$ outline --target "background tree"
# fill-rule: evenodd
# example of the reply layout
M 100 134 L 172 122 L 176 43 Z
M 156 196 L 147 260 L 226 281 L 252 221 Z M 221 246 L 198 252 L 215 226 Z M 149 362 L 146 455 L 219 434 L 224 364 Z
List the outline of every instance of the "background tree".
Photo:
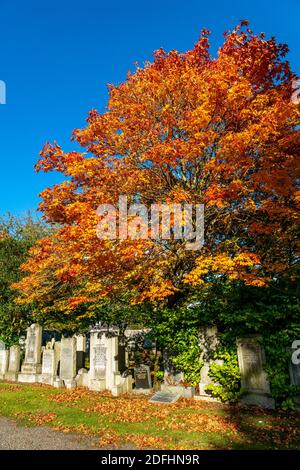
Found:
M 35 244 L 38 239 L 43 237 L 51 231 L 44 222 L 38 220 L 29 213 L 23 217 L 19 217 L 8 214 L 0 217 L 0 339 L 9 344 L 17 339 L 31 320 L 32 316 L 31 306 L 25 305 L 19 305 L 15 303 L 17 292 L 10 287 L 12 283 L 20 280 L 24 274 L 19 269 L 20 265 L 27 259 L 29 248 Z

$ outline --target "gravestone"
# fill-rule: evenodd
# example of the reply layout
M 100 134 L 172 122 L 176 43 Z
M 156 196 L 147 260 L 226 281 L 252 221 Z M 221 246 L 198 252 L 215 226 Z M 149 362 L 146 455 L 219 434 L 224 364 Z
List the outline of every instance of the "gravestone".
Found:
M 300 387 L 300 366 L 299 359 L 293 360 L 293 355 L 294 349 L 290 350 L 291 355 L 291 359 L 289 363 L 289 370 L 291 385 L 297 386 Z M 294 397 L 294 399 L 296 406 L 297 410 L 300 411 L 300 395 Z
M 125 346 L 124 344 L 120 344 L 120 342 L 119 341 L 118 348 L 118 369 L 122 375 L 122 373 L 124 373 L 127 368 L 126 361 L 127 363 L 126 350 Z
M 134 370 L 135 388 L 136 389 L 151 389 L 152 387 L 151 377 L 150 370 L 149 366 L 145 365 L 139 365 L 141 366 L 135 368 Z
M 45 349 L 43 353 L 42 362 L 42 370 L 41 383 L 52 385 L 53 385 L 54 379 L 56 378 L 55 361 L 55 353 L 54 349 Z
M 60 368 L 60 380 L 64 382 L 65 387 L 71 389 L 76 387 L 76 383 L 75 379 L 76 375 L 76 337 L 66 338 L 62 337 L 61 340 Z
M 0 380 L 3 380 L 8 369 L 9 353 L 9 351 L 5 349 L 5 345 L 1 340 L 0 343 Z
M 178 393 L 172 393 L 172 391 L 167 390 L 169 391 L 157 391 L 149 401 L 150 403 L 167 404 L 171 404 L 176 402 L 180 397 L 181 399 L 182 394 Z
M 37 324 L 33 324 L 27 328 L 27 333 L 25 349 L 25 357 L 24 362 L 21 368 L 21 373 L 19 374 L 18 381 L 30 383 L 39 382 L 42 369 L 41 362 L 42 333 L 42 327 Z
M 89 388 L 94 391 L 109 390 L 116 396 L 122 393 L 130 391 L 132 388 L 132 376 L 122 376 L 119 369 L 119 341 L 118 332 L 116 329 L 106 330 L 100 328 L 91 332 L 90 341 L 90 361 L 89 384 Z
M 211 364 L 215 363 L 219 365 L 223 364 L 222 360 L 213 359 L 214 354 L 217 348 L 219 343 L 218 338 L 218 332 L 217 327 L 213 326 L 214 327 L 204 327 L 200 329 L 199 334 L 199 345 L 201 353 L 200 354 L 200 361 L 203 365 L 200 372 L 199 395 L 194 396 L 196 399 L 210 401 L 217 401 L 206 389 L 207 386 L 212 384 L 215 385 L 219 385 L 213 381 L 209 375 Z
M 96 391 L 101 391 L 106 389 L 106 377 L 107 355 L 107 344 L 105 336 L 101 334 L 97 331 L 91 333 L 90 340 L 90 380 L 89 389 Z
M 82 334 L 77 334 L 79 335 L 75 335 L 76 341 L 76 345 L 77 351 L 76 355 L 77 359 L 76 361 L 77 365 L 77 372 L 81 369 L 85 367 L 86 347 L 86 336 Z
M 12 381 L 17 381 L 19 372 L 20 370 L 20 346 L 16 345 L 15 346 L 11 346 L 9 352 L 9 361 L 8 370 L 5 374 L 5 380 Z
M 58 341 L 54 343 L 55 361 L 55 375 L 59 376 L 60 372 L 60 361 L 61 347 L 61 343 L 62 342 Z
M 264 370 L 265 360 L 265 355 L 263 347 L 261 344 L 261 337 L 256 335 L 253 335 L 237 339 L 237 345 L 238 359 L 241 376 L 241 384 L 246 393 L 244 397 L 240 400 L 242 404 L 256 405 L 264 408 L 275 409 L 275 401 L 270 395 L 270 387 Z

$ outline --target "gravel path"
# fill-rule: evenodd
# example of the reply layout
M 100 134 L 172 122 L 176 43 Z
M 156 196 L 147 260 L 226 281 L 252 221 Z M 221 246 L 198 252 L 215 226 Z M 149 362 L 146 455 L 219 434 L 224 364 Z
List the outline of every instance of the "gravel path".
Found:
M 28 427 L 20 426 L 15 422 L 6 418 L 0 417 L 0 450 L 94 450 L 99 448 L 99 439 L 91 437 L 83 436 L 76 434 L 67 434 L 44 427 Z

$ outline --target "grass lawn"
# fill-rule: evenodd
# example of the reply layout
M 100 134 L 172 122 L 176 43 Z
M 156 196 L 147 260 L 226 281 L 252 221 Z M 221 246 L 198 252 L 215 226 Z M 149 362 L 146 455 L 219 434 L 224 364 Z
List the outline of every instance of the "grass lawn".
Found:
M 149 404 L 147 397 L 133 396 L 112 397 L 109 393 L 97 393 L 81 388 L 72 391 L 60 390 L 44 385 L 28 385 L 0 382 L 0 415 L 12 418 L 27 426 L 47 425 L 64 432 L 75 432 L 99 437 L 99 445 L 103 448 L 123 448 L 129 445 L 134 448 L 163 449 L 300 449 L 300 414 L 238 407 L 183 399 L 172 405 Z

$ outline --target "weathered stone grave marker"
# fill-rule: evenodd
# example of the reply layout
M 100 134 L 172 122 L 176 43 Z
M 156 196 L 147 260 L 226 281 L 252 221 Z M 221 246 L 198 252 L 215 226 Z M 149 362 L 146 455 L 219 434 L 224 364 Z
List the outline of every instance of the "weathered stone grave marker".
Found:
M 8 368 L 9 355 L 9 351 L 5 349 L 5 343 L 2 341 L 0 341 L 0 380 L 3 380 L 5 377 L 5 373 L 7 372 Z
M 56 378 L 55 361 L 55 353 L 54 349 L 45 349 L 43 353 L 42 362 L 42 373 L 41 382 L 47 384 L 53 385 L 54 379 Z
M 42 331 L 42 327 L 37 324 L 33 324 L 27 328 L 27 333 L 25 349 L 25 359 L 21 369 L 18 379 L 19 382 L 26 382 L 30 383 L 39 382 L 42 369 L 41 362 Z
M 61 337 L 61 344 L 60 367 L 60 380 L 64 382 L 65 387 L 71 389 L 76 387 L 75 377 L 76 377 L 76 337 L 67 338 Z
M 246 394 L 240 401 L 245 404 L 250 404 L 272 409 L 275 408 L 275 401 L 270 395 L 270 386 L 263 368 L 265 364 L 265 355 L 263 347 L 261 344 L 261 337 L 256 335 L 249 336 L 237 339 L 237 347 L 239 367 L 241 372 L 241 383 L 242 387 L 246 392 Z
M 153 395 L 149 401 L 151 403 L 155 403 L 168 404 L 175 403 L 180 397 L 181 399 L 182 394 L 178 393 L 173 393 L 170 391 L 158 391 Z
M 151 377 L 150 370 L 149 366 L 145 365 L 139 365 L 141 366 L 135 368 L 134 370 L 135 388 L 138 389 L 151 389 L 152 387 Z
M 20 346 L 16 345 L 15 346 L 11 346 L 9 352 L 9 361 L 8 370 L 5 374 L 5 380 L 12 381 L 17 381 L 19 372 L 20 370 Z
M 200 355 L 200 360 L 203 364 L 200 373 L 199 391 L 199 395 L 194 396 L 197 399 L 211 401 L 216 401 L 206 389 L 207 386 L 212 384 L 217 385 L 211 378 L 209 375 L 211 364 L 215 363 L 220 365 L 224 364 L 222 360 L 213 359 L 213 356 L 217 348 L 219 343 L 217 334 L 218 334 L 217 327 L 213 326 L 214 327 L 204 327 L 200 329 L 199 334 L 199 344 L 201 352 Z
M 85 367 L 86 347 L 86 336 L 82 334 L 77 334 L 79 335 L 75 335 L 76 341 L 76 351 L 77 349 L 76 356 L 77 372 L 81 369 Z

